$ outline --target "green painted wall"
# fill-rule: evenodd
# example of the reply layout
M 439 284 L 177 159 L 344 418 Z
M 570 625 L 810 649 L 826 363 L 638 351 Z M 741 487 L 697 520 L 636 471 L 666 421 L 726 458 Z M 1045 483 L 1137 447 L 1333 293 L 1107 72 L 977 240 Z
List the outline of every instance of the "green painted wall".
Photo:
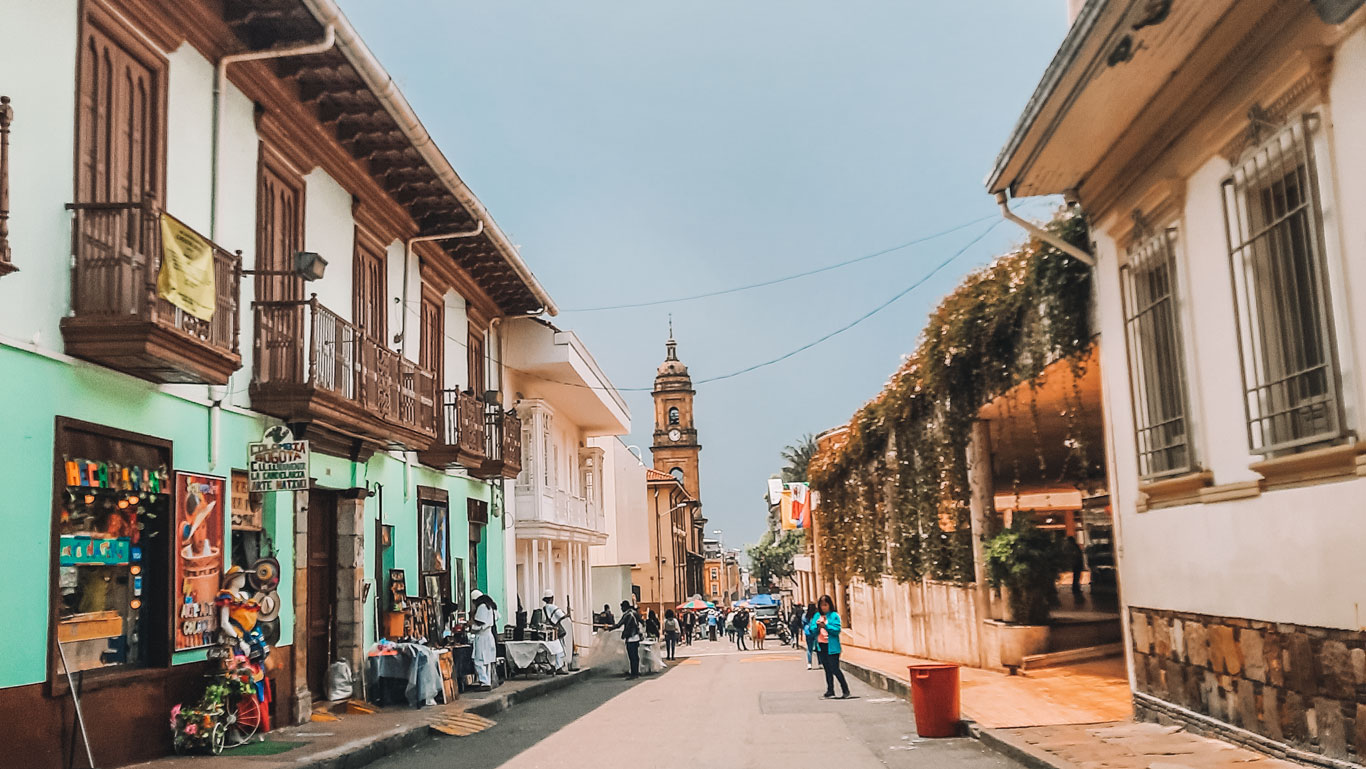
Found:
M 0 562 L 7 566 L 7 586 L 0 594 L 0 613 L 10 627 L 10 637 L 27 639 L 25 643 L 8 644 L 0 659 L 0 688 L 42 682 L 46 677 L 46 638 L 48 626 L 55 417 L 64 416 L 172 441 L 174 470 L 229 476 L 231 470 L 247 468 L 247 443 L 258 440 L 267 424 L 265 418 L 224 409 L 219 424 L 219 460 L 216 467 L 209 467 L 209 406 L 170 395 L 147 383 L 97 366 L 58 360 L 0 344 L 0 365 L 8 408 L 0 429 L 0 519 L 7 524 L 0 542 Z M 490 486 L 480 481 L 454 476 L 381 453 L 363 464 L 314 452 L 310 473 L 320 487 L 338 489 L 382 485 L 384 522 L 394 525 L 394 567 L 406 569 L 410 593 L 417 593 L 418 526 L 416 489 L 419 484 L 445 489 L 449 492 L 451 553 L 468 567 L 467 498 L 491 500 Z M 265 503 L 265 527 L 282 568 L 281 642 L 287 646 L 293 636 L 293 494 L 275 493 Z M 380 496 L 366 500 L 365 578 L 373 584 L 364 611 L 366 645 L 375 640 L 374 607 L 384 581 L 375 576 L 375 524 L 380 515 Z M 491 582 L 486 589 L 501 606 L 505 605 L 502 517 L 491 517 L 480 554 Z M 175 653 L 174 665 L 204 659 L 204 651 Z M 226 506 L 224 532 L 231 532 Z M 471 575 L 466 574 L 467 589 L 475 585 Z M 452 568 L 452 592 L 458 583 Z M 185 388 L 187 392 L 204 392 L 203 388 Z
M 5 522 L 4 536 L 0 536 L 0 563 L 6 564 L 7 586 L 0 599 L 0 616 L 5 617 L 11 637 L 26 641 L 7 645 L 0 657 L 0 688 L 45 681 L 52 546 L 51 537 L 55 417 L 64 416 L 172 441 L 173 470 L 228 476 L 232 469 L 246 469 L 248 442 L 258 440 L 265 426 L 262 418 L 223 410 L 219 427 L 219 463 L 209 467 L 209 408 L 162 392 L 152 385 L 93 365 L 71 364 L 0 344 L 0 365 L 7 408 L 0 430 L 0 519 Z M 267 525 L 278 559 L 285 564 L 293 562 L 290 518 L 273 515 Z M 292 638 L 293 607 L 287 599 L 281 615 L 282 640 Z M 174 665 L 204 658 L 204 651 L 175 653 Z M 279 591 L 282 596 L 292 596 L 292 574 L 285 568 Z M 291 510 L 292 501 L 287 496 L 276 504 Z M 224 507 L 225 532 L 229 531 L 229 508 Z

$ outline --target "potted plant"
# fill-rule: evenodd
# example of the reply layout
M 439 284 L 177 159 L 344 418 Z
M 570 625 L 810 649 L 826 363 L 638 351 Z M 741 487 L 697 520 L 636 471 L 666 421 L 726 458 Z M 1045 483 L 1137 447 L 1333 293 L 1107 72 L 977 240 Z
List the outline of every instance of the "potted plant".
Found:
M 1067 560 L 1058 540 L 1052 533 L 1038 529 L 1028 522 L 1021 522 L 1000 533 L 985 544 L 985 566 L 989 584 L 1001 588 L 1006 599 L 1008 611 L 1005 623 L 994 623 L 1000 643 L 1001 664 L 1012 669 L 1022 666 L 1024 657 L 1046 651 L 1048 642 L 1048 623 L 1052 607 L 1057 601 L 1056 582 Z

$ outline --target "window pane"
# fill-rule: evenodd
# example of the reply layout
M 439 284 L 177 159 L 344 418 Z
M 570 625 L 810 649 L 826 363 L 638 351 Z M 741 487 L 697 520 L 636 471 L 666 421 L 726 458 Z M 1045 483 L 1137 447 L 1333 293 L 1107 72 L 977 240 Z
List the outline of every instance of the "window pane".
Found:
M 1141 476 L 1148 479 L 1188 471 L 1193 465 L 1189 444 L 1184 363 L 1176 305 L 1175 230 L 1165 230 L 1141 241 L 1128 251 L 1129 262 L 1122 271 L 1130 370 Z
M 1231 259 L 1239 316 L 1249 433 L 1254 450 L 1263 454 L 1334 438 L 1341 434 L 1340 403 L 1334 361 L 1318 208 L 1314 188 L 1314 168 L 1307 123 L 1295 123 L 1254 151 L 1227 179 L 1224 186 Z

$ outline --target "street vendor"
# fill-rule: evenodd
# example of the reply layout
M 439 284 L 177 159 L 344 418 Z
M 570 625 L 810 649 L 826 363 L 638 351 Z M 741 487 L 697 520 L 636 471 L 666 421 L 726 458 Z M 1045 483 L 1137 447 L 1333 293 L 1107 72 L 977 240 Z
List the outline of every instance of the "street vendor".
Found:
M 572 626 L 568 612 L 558 607 L 554 602 L 554 594 L 552 589 L 546 589 L 543 593 L 543 615 L 547 624 L 555 628 L 555 638 L 547 643 L 555 655 L 554 666 L 556 674 L 567 674 L 569 661 L 573 653 Z
M 498 607 L 491 597 L 476 589 L 471 594 L 473 602 L 474 614 L 469 625 L 469 631 L 473 648 L 472 657 L 475 670 L 476 682 L 475 690 L 486 691 L 492 689 L 492 675 L 497 656 L 497 649 L 495 635 L 499 620 Z

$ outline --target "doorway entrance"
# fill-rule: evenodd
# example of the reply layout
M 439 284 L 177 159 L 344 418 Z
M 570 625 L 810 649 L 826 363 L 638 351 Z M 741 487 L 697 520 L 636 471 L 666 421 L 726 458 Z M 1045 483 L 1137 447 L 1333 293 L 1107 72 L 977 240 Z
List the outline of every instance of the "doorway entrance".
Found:
M 307 541 L 307 601 L 306 610 L 307 646 L 307 684 L 316 702 L 325 698 L 326 669 L 336 655 L 337 580 L 337 529 L 338 493 L 315 488 L 309 494 Z

